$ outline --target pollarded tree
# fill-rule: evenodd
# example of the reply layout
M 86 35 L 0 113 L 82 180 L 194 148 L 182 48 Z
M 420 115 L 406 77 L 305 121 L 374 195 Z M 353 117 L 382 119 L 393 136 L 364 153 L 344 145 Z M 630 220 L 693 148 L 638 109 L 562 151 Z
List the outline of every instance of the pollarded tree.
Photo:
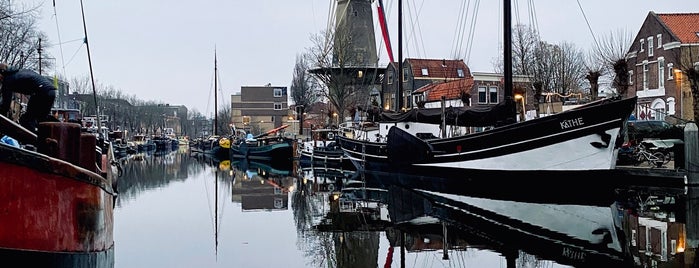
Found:
M 613 74 L 612 87 L 616 88 L 618 94 L 622 96 L 626 96 L 629 86 L 629 76 L 626 58 L 626 54 L 629 50 L 632 43 L 632 37 L 630 33 L 625 30 L 618 30 L 610 32 L 608 35 L 602 37 L 595 47 L 593 45 L 593 53 L 597 60 L 603 63 L 604 69 L 603 73 L 609 74 Z

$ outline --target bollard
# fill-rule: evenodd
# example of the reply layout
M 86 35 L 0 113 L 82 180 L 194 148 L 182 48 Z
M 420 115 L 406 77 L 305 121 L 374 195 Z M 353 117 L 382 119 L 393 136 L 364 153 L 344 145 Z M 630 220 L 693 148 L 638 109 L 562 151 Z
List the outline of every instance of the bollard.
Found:
M 698 137 L 699 130 L 697 127 L 696 123 L 691 122 L 686 124 L 684 131 L 685 160 L 685 167 L 687 171 L 687 183 L 691 185 L 694 184 L 699 184 L 699 135 Z
M 699 246 L 699 188 L 696 187 L 699 182 L 699 164 L 698 147 L 699 138 L 697 125 L 694 123 L 687 123 L 684 130 L 685 158 L 685 165 L 687 172 L 687 183 L 690 185 L 694 184 L 694 187 L 690 186 L 687 191 L 686 205 L 686 224 L 685 228 L 686 232 L 685 249 L 685 263 L 694 263 L 693 256 Z
M 80 146 L 80 137 L 81 129 L 79 124 L 74 123 L 52 122 L 44 122 L 39 124 L 38 133 L 37 151 L 40 153 L 63 160 L 76 165 L 79 163 Z
M 82 133 L 80 137 L 80 147 L 79 166 L 86 169 L 96 173 L 98 172 L 98 169 L 96 159 L 96 136 L 92 134 L 88 133 Z

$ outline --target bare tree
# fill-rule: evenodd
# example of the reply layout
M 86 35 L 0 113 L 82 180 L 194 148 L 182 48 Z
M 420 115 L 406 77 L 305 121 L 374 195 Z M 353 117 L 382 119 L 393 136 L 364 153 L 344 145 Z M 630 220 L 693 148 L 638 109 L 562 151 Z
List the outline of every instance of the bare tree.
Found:
M 613 31 L 599 39 L 598 45 L 593 47 L 593 53 L 598 61 L 602 62 L 604 65 L 604 69 L 603 73 L 613 74 L 612 86 L 616 89 L 619 95 L 625 96 L 629 87 L 629 76 L 626 58 L 626 54 L 629 50 L 632 43 L 632 36 L 627 30 L 619 30 Z
M 314 80 L 308 72 L 307 55 L 297 55 L 291 85 L 290 84 L 291 97 L 294 102 L 300 125 L 298 134 L 303 135 L 303 115 L 306 109 L 318 100 L 319 96 L 318 87 Z
M 356 54 L 351 49 L 351 40 L 350 35 L 340 30 L 335 31 L 328 30 L 312 37 L 313 46 L 308 50 L 309 60 L 309 64 L 315 69 L 311 72 L 325 87 L 327 91 L 321 91 L 326 99 L 331 103 L 338 114 L 339 118 L 344 118 L 344 113 L 346 109 L 357 102 L 353 99 L 356 91 L 351 85 L 355 81 L 351 66 Z
M 91 80 L 89 76 L 88 75 L 84 75 L 81 77 L 73 77 L 70 82 L 72 90 L 73 93 L 82 94 L 92 94 L 91 84 Z
M 519 24 L 515 26 L 512 35 L 512 56 L 513 74 L 526 75 L 531 75 L 534 71 L 535 66 L 531 64 L 536 60 L 536 54 L 537 46 L 539 43 L 539 36 L 537 32 L 527 25 Z
M 39 14 L 39 6 L 16 6 L 13 1 L 5 0 L 0 0 L 0 61 L 18 67 L 38 70 L 40 57 L 42 67 L 49 68 L 54 64 L 47 58 L 51 57 L 47 55 L 39 55 L 41 46 L 48 44 L 46 35 L 37 29 L 37 25 Z M 43 40 L 41 44 L 39 40 Z
M 230 125 L 232 121 L 231 110 L 231 105 L 223 105 L 222 108 L 219 108 L 218 115 L 217 124 L 216 128 L 219 135 L 224 136 L 230 135 L 235 133 L 231 133 L 231 130 Z
M 582 79 L 584 73 L 583 54 L 581 50 L 575 47 L 575 44 L 564 42 L 562 44 L 553 46 L 554 51 L 553 64 L 555 70 L 554 77 L 555 75 L 554 86 L 557 92 L 563 94 L 568 94 L 572 92 L 579 92 Z
M 699 118 L 699 47 L 695 46 L 685 46 L 687 47 L 682 47 L 676 52 L 682 54 L 677 54 L 676 58 L 679 65 L 678 67 L 689 83 L 693 101 L 692 104 L 694 120 L 696 123 Z

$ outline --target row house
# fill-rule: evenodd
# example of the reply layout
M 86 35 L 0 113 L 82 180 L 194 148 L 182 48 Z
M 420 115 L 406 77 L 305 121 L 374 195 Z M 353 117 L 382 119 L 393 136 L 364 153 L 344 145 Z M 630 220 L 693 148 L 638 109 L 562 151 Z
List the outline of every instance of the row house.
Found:
M 468 106 L 492 106 L 504 100 L 503 75 L 494 73 L 472 73 L 463 60 L 425 59 L 408 58 L 404 61 L 402 77 L 403 83 L 403 108 L 425 107 L 430 108 L 441 107 L 441 96 L 445 97 L 446 105 L 455 107 Z M 384 109 L 395 110 L 395 97 L 398 90 L 398 85 L 395 81 L 395 75 L 398 65 L 392 62 L 386 69 L 383 82 Z M 513 77 L 515 96 L 520 104 L 518 108 L 523 114 L 525 110 L 533 110 L 533 95 L 525 88 L 530 88 L 528 77 L 519 76 Z M 522 107 L 526 107 L 523 111 Z
M 392 110 L 409 109 L 417 106 L 418 102 L 425 101 L 420 94 L 413 95 L 412 93 L 422 87 L 437 82 L 446 82 L 471 77 L 470 71 L 466 64 L 461 60 L 431 59 L 422 59 L 408 58 L 403 61 L 403 71 L 401 77 L 403 93 L 398 95 L 399 85 L 397 80 L 398 66 L 397 62 L 391 63 L 387 66 L 382 83 L 383 95 L 383 108 L 387 110 Z M 398 107 L 396 96 L 402 96 L 402 107 Z
M 650 11 L 639 30 L 627 54 L 627 60 L 629 76 L 629 89 L 626 95 L 633 96 L 638 96 L 638 103 L 634 113 L 637 120 L 664 120 L 669 115 L 685 119 L 694 118 L 692 106 L 693 101 L 689 82 L 681 70 L 699 65 L 699 13 L 658 14 Z
M 434 108 L 438 108 L 442 106 L 441 102 L 444 97 L 446 107 L 491 107 L 505 100 L 503 84 L 504 84 L 504 78 L 503 74 L 495 73 L 473 72 L 472 76 L 445 82 L 435 82 L 424 86 L 416 90 L 412 93 L 413 99 L 418 100 L 417 107 Z M 513 79 L 515 99 L 517 102 L 517 107 L 518 113 L 521 119 L 526 113 L 528 118 L 532 118 L 536 113 L 531 90 L 525 90 L 531 87 L 529 77 L 516 75 Z

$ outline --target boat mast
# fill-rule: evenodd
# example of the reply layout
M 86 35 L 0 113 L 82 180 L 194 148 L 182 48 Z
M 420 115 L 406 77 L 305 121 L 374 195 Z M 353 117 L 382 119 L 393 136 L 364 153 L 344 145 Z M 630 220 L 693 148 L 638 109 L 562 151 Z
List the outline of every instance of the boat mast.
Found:
M 217 64 L 216 49 L 215 51 L 215 55 L 214 64 L 215 68 L 214 79 L 214 122 L 213 131 L 214 135 L 218 135 L 217 130 L 218 121 L 217 120 Z
M 97 128 L 98 136 L 102 134 L 101 123 L 101 116 L 99 106 L 97 100 L 97 96 L 92 65 L 90 50 L 89 45 L 84 12 L 83 6 L 83 2 L 84 1 L 80 0 L 82 19 L 84 31 L 84 42 L 86 46 L 90 73 L 91 83 L 97 118 Z M 108 137 L 102 137 L 106 139 Z
M 503 58 L 504 64 L 504 95 L 506 103 L 512 103 L 514 102 L 512 70 L 512 46 L 511 23 L 511 0 L 503 0 L 504 15 L 503 13 L 504 20 L 503 25 L 504 54 Z M 508 121 L 514 122 L 514 117 L 516 113 L 516 105 L 509 105 L 511 106 L 509 115 L 507 117 Z
M 398 94 L 396 94 L 397 101 L 396 112 L 400 112 L 403 105 L 403 65 L 402 60 L 403 62 L 402 53 L 402 0 L 398 0 L 398 59 L 398 75 L 397 73 L 399 83 L 398 84 Z

